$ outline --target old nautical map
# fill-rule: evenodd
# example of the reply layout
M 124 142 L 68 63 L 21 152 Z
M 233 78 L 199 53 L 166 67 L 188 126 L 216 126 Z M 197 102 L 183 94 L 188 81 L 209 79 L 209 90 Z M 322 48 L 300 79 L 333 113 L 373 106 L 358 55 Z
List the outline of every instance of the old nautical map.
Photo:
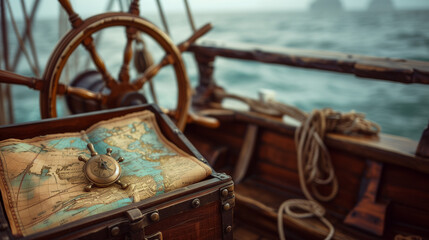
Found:
M 69 133 L 50 135 L 24 140 L 10 139 L 0 142 L 0 187 L 13 234 L 17 236 L 24 236 L 71 222 L 89 216 L 114 209 L 202 180 L 211 174 L 211 169 L 207 166 L 179 149 L 163 137 L 156 123 L 153 113 L 145 111 L 97 123 L 85 131 L 77 133 Z M 121 163 L 123 171 L 121 181 L 131 185 L 123 191 L 117 184 L 104 188 L 93 188 L 90 193 L 83 190 L 88 183 L 82 171 L 83 162 L 77 160 L 78 155 L 91 156 L 86 146 L 89 142 L 93 143 L 97 152 L 104 154 L 108 146 L 113 149 L 112 156 L 116 159 L 120 156 L 124 157 L 125 161 Z

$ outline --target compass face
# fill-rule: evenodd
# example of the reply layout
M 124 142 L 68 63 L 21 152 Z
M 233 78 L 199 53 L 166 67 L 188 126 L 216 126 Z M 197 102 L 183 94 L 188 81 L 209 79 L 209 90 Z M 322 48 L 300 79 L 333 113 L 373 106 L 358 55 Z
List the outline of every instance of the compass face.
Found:
M 118 180 L 121 174 L 121 169 L 119 164 L 116 160 L 109 156 L 105 155 L 97 155 L 89 159 L 85 166 L 84 171 L 89 180 L 98 186 L 107 186 L 113 183 Z

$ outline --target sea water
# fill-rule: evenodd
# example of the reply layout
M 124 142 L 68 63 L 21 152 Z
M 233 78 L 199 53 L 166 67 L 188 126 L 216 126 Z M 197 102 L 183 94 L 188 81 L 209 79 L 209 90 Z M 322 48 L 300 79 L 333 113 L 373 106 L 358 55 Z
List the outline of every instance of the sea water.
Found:
M 325 50 L 384 57 L 400 58 L 429 61 L 429 11 L 394 11 L 390 12 L 253 12 L 227 13 L 195 13 L 196 26 L 201 26 L 210 21 L 215 27 L 205 38 L 230 42 L 240 42 L 294 48 Z M 367 118 L 380 124 L 384 133 L 407 137 L 418 141 L 424 128 L 428 125 L 429 113 L 429 86 L 418 84 L 402 84 L 358 78 L 352 75 L 305 69 L 240 60 L 221 58 L 216 58 L 214 76 L 218 84 L 230 92 L 256 98 L 260 89 L 273 89 L 276 93 L 276 100 L 296 106 L 306 111 L 318 108 L 329 107 L 339 111 L 354 111 L 366 113 Z M 42 71 L 58 39 L 58 20 L 37 20 L 34 27 L 34 38 Z M 104 32 L 98 50 L 116 77 L 122 61 L 124 45 L 124 29 L 119 29 Z M 38 92 L 14 85 L 13 90 L 15 118 L 16 122 L 22 122 L 40 119 L 38 100 Z M 168 68 L 156 76 L 155 86 L 161 103 L 168 107 L 175 106 L 176 88 L 172 87 L 171 80 L 174 76 Z M 173 41 L 178 44 L 192 34 L 185 14 L 174 14 L 167 16 Z M 198 79 L 197 67 L 191 54 L 185 53 L 184 58 L 192 86 L 196 86 Z M 33 76 L 27 64 L 23 63 L 18 66 L 17 72 L 29 76 Z M 150 14 L 149 19 L 163 29 L 159 16 Z M 161 50 L 153 50 L 154 57 L 159 59 L 164 55 Z M 60 115 L 66 115 L 67 111 L 62 104 L 58 107 Z M 83 64 L 85 52 L 73 60 Z M 12 31 L 8 38 L 13 40 Z M 148 46 L 153 46 L 149 38 Z M 11 52 L 17 46 L 11 46 Z

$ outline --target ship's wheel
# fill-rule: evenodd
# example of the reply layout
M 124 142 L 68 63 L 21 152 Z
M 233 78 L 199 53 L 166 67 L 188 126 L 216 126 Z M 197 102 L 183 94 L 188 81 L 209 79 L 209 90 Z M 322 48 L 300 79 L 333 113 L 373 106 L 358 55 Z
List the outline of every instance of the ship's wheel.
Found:
M 120 107 L 134 102 L 144 102 L 145 98 L 139 92 L 145 83 L 151 80 L 164 66 L 171 65 L 173 69 L 177 84 L 177 105 L 173 116 L 179 129 L 184 129 L 191 97 L 191 89 L 180 51 L 167 35 L 150 22 L 138 16 L 138 5 L 130 8 L 130 13 L 107 13 L 95 16 L 84 21 L 74 12 L 68 0 L 60 1 L 69 16 L 73 29 L 65 35 L 57 45 L 49 60 L 43 77 L 48 83 L 44 85 L 40 95 L 41 111 L 42 118 L 57 117 L 57 97 L 64 94 L 69 99 L 79 99 L 93 102 L 101 109 Z M 126 36 L 125 50 L 120 49 L 123 61 L 117 78 L 111 73 L 98 52 L 93 36 L 102 30 L 119 27 L 123 28 Z M 133 52 L 132 46 L 139 32 L 149 37 L 160 46 L 165 53 L 164 58 L 147 69 L 142 76 L 135 79 L 130 79 L 130 63 Z M 60 82 L 61 75 L 71 55 L 76 51 L 79 46 L 84 46 L 98 72 L 89 72 L 84 74 L 91 76 L 82 77 L 68 85 Z M 82 79 L 87 80 L 92 77 L 101 79 L 93 84 L 82 84 Z M 103 86 L 94 88 L 94 84 L 99 85 Z M 91 87 L 81 87 L 86 85 Z

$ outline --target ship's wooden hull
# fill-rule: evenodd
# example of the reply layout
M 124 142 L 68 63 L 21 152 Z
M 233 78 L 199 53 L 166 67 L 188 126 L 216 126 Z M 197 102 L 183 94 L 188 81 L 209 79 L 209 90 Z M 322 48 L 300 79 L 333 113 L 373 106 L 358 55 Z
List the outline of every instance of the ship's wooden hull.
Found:
M 413 154 L 418 144 L 407 139 L 384 135 L 370 138 L 361 136 L 349 137 L 332 134 L 325 138 L 339 183 L 339 192 L 333 200 L 322 204 L 327 208 L 326 216 L 336 228 L 335 239 L 393 239 L 395 235 L 429 237 L 429 186 L 428 161 Z M 234 176 L 245 169 L 236 170 L 237 166 L 244 166 L 239 161 L 241 151 L 250 151 L 251 157 L 243 180 L 236 185 L 237 204 L 235 209 L 236 239 L 241 235 L 245 237 L 262 236 L 269 238 L 278 238 L 277 229 L 277 210 L 283 201 L 294 198 L 305 198 L 300 189 L 294 139 L 294 127 L 283 124 L 276 120 L 251 113 L 225 111 L 214 115 L 220 122 L 220 127 L 213 129 L 194 124 L 187 125 L 185 134 L 214 167 L 218 171 L 224 171 Z M 386 207 L 384 229 L 380 236 L 369 232 L 362 226 L 344 223 L 345 218 L 360 204 L 367 185 L 365 177 L 372 163 L 382 166 L 378 189 L 375 193 L 376 200 L 373 205 L 380 205 Z M 284 215 L 284 228 L 289 239 L 301 239 L 324 238 L 328 232 L 327 228 L 315 218 L 305 219 L 295 219 Z M 257 127 L 257 132 L 254 148 L 243 150 L 249 126 Z M 366 221 L 372 222 L 373 227 L 381 224 L 383 219 L 375 219 L 370 217 Z M 370 210 L 371 206 L 364 205 L 362 208 Z

